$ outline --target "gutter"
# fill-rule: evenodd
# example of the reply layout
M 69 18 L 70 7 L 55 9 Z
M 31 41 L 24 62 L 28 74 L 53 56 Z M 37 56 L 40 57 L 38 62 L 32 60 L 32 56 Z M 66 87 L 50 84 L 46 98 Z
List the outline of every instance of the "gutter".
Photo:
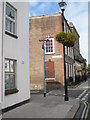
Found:
M 71 119 L 75 118 L 75 116 L 80 107 L 80 103 L 78 102 L 76 102 L 71 108 L 69 112 L 68 110 L 67 116 L 66 114 L 65 119 Z

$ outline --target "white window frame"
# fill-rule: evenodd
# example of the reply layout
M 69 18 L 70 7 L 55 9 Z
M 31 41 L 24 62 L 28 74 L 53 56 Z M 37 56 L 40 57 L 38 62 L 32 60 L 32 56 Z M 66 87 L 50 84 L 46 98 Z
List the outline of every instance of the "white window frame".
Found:
M 70 62 L 69 65 L 69 77 L 71 77 L 71 71 Z
M 65 53 L 67 56 L 67 46 L 65 46 Z
M 70 47 L 68 47 L 68 56 L 70 56 L 70 49 L 69 51 Z
M 70 58 L 72 58 L 71 51 L 71 47 L 69 48 L 70 56 L 69 54 Z
M 54 54 L 55 53 L 54 46 L 54 38 L 50 38 L 48 39 L 53 41 L 53 52 L 46 52 L 46 48 L 45 50 L 45 54 Z
M 10 33 L 14 35 L 18 34 L 17 33 L 17 11 L 13 6 L 6 2 L 6 6 L 7 6 L 15 12 L 15 19 L 10 18 L 5 12 L 5 31 Z M 6 19 L 7 19 L 15 24 L 15 34 L 12 30 L 12 32 L 6 29 Z M 13 30 L 13 24 L 11 29 Z
M 10 75 L 13 75 L 14 77 L 14 86 L 15 87 L 11 88 L 6 89 L 5 87 L 6 92 L 7 90 L 11 90 L 16 88 L 16 60 L 11 59 L 7 59 L 6 57 L 5 61 L 9 61 L 9 71 L 5 71 L 5 76 L 8 75 L 9 75 L 9 78 L 10 78 Z M 14 67 L 12 72 L 11 70 L 10 72 L 10 61 L 13 61 L 13 67 Z M 10 84 L 10 81 L 9 82 Z M 6 83 L 5 82 L 5 84 L 6 84 Z M 9 80 L 10 80 L 10 79 L 9 79 Z
M 68 79 L 68 64 L 66 62 L 66 79 Z

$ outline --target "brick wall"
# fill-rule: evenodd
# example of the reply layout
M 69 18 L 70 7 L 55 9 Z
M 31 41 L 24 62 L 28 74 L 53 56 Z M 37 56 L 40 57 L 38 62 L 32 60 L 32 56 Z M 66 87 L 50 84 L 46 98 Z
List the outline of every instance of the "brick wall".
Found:
M 42 89 L 43 87 L 44 73 L 43 56 L 42 43 L 38 41 L 41 39 L 42 39 L 46 38 L 48 35 L 52 38 L 54 38 L 57 33 L 62 31 L 62 19 L 60 14 L 56 14 L 54 15 L 50 15 L 38 17 L 34 17 L 30 18 L 29 25 L 30 23 L 30 29 L 29 27 L 30 32 L 29 36 L 30 44 L 30 77 L 31 89 Z M 63 85 L 64 83 L 64 69 L 63 65 L 64 67 L 63 54 L 63 45 L 57 42 L 57 41 L 53 42 L 55 43 L 55 53 L 52 55 L 45 55 L 45 61 L 49 61 L 50 58 L 52 62 L 53 61 L 54 61 L 55 67 L 55 80 L 61 82 Z M 56 55 L 60 55 L 63 57 L 59 59 L 57 59 L 51 57 Z

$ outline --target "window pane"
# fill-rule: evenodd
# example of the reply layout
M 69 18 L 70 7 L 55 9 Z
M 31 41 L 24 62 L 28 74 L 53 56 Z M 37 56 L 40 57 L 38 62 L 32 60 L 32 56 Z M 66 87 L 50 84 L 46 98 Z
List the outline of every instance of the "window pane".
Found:
M 12 32 L 12 21 L 10 21 L 10 32 Z
M 5 90 L 10 89 L 10 82 L 9 75 L 5 74 Z
M 50 46 L 49 49 L 50 51 Z
M 14 75 L 10 75 L 10 88 L 13 89 L 15 88 L 15 76 Z
M 9 72 L 9 60 L 5 60 L 5 72 Z
M 47 42 L 46 46 L 48 47 L 49 45 Z
M 6 17 L 6 30 L 10 31 L 10 19 L 9 21 Z
M 53 47 L 51 47 L 51 52 L 53 52 Z
M 53 52 L 53 50 L 50 51 Z
M 48 52 L 48 48 L 46 46 L 46 52 Z
M 14 62 L 12 61 L 10 61 L 10 72 L 14 72 Z
M 12 31 L 15 35 L 15 23 L 13 23 L 13 29 Z
M 7 5 L 6 6 L 6 15 L 15 20 L 15 12 L 12 7 L 12 10 L 11 7 Z

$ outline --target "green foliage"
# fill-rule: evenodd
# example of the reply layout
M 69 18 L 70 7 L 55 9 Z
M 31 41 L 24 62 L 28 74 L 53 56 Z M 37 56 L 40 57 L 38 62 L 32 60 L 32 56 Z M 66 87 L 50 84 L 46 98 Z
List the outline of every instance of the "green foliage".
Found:
M 55 37 L 56 41 L 60 42 L 64 44 L 64 42 L 66 39 L 66 33 L 62 32 L 57 34 L 56 35 Z
M 56 40 L 57 41 L 61 43 L 66 46 L 71 47 L 73 47 L 75 42 L 77 39 L 75 35 L 75 34 L 67 32 L 68 33 L 63 32 L 59 32 L 61 33 L 56 34 L 55 38 Z

